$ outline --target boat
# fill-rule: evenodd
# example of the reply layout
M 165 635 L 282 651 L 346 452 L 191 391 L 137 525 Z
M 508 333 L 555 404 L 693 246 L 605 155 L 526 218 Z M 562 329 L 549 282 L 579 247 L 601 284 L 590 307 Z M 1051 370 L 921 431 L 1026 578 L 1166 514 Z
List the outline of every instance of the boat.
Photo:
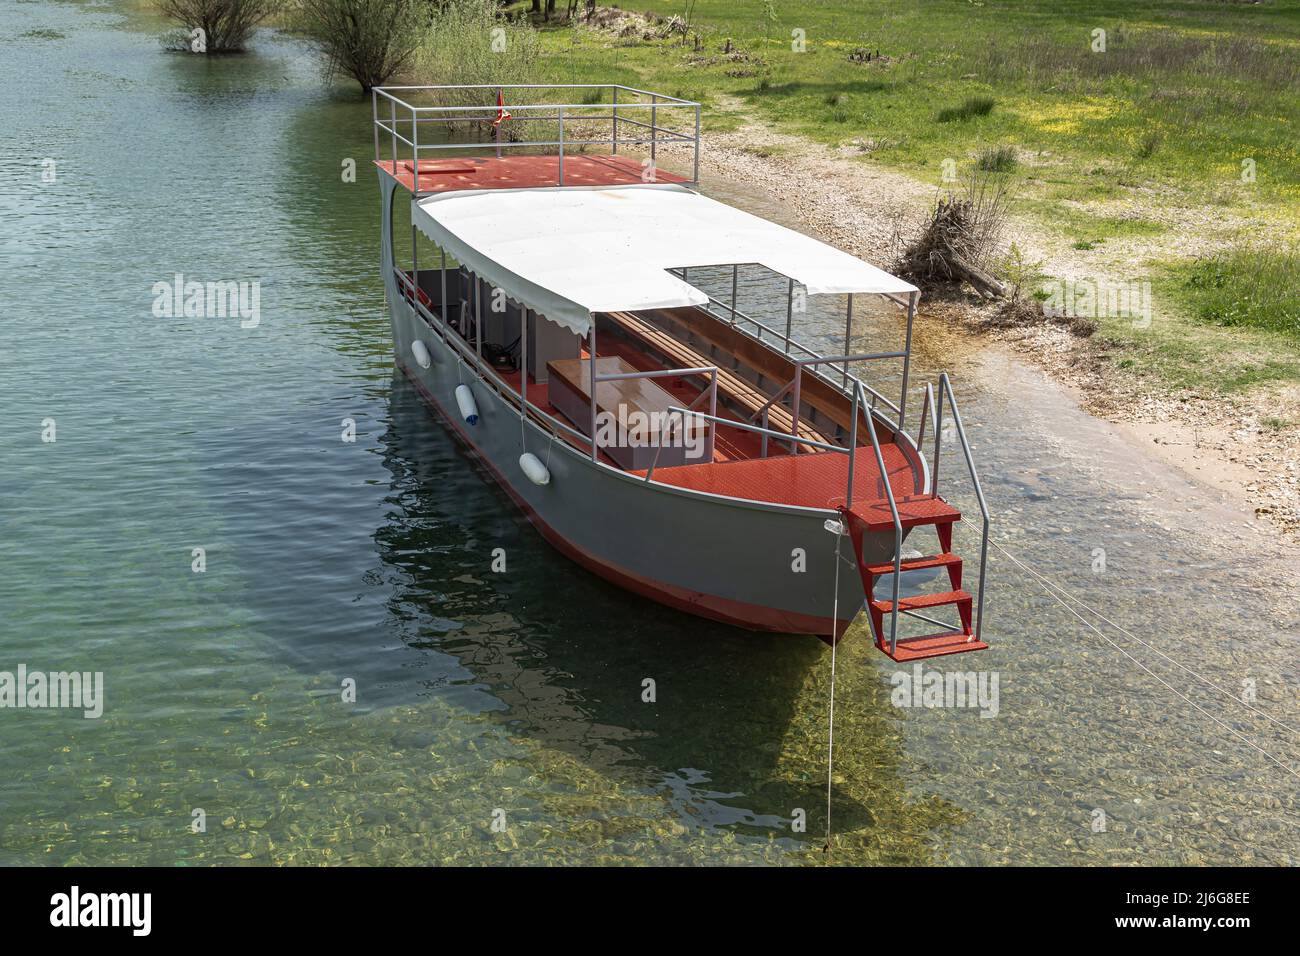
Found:
M 985 649 L 982 633 L 989 514 L 949 377 L 924 385 L 916 432 L 907 431 L 912 328 L 920 293 L 915 286 L 827 244 L 703 195 L 699 187 L 700 103 L 621 85 L 380 86 L 372 91 L 375 159 L 381 194 L 381 265 L 397 366 L 548 542 L 569 559 L 629 591 L 698 616 L 748 630 L 815 635 L 834 644 L 865 607 L 877 648 L 898 662 Z M 953 552 L 953 527 L 963 514 L 939 494 L 938 460 L 945 431 L 956 434 L 983 519 L 976 593 L 963 588 L 963 557 Z M 855 298 L 879 296 L 899 309 L 901 347 L 849 355 Z M 795 314 L 818 296 L 846 303 L 844 354 L 822 355 L 792 337 Z M 737 308 L 740 268 L 767 270 L 785 291 L 785 330 Z M 854 371 L 882 362 L 901 363 L 901 389 L 895 400 Z M 903 575 L 925 570 L 947 582 L 947 590 L 899 596 Z M 691 285 L 691 271 L 731 269 L 730 298 Z M 937 541 L 930 554 L 904 553 L 904 541 L 932 530 Z M 410 256 L 395 220 L 395 204 L 410 202 Z M 926 634 L 900 635 L 899 616 L 927 622 Z M 929 461 L 922 452 L 928 425 L 934 445 Z

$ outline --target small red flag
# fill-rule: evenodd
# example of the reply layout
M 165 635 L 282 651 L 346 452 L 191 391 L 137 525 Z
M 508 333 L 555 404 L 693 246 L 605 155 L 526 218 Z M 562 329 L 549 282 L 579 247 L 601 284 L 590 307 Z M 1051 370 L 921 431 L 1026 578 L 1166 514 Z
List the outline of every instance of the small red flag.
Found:
M 498 127 L 504 121 L 512 118 L 510 113 L 504 109 L 504 104 L 502 90 L 498 88 L 497 102 L 498 110 L 496 118 L 492 122 L 493 127 Z

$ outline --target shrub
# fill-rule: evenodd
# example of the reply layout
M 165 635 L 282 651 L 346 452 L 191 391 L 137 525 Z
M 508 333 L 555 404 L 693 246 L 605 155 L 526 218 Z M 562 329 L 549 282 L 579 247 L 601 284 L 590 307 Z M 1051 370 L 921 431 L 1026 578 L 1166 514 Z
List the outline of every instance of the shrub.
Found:
M 239 52 L 244 49 L 256 26 L 281 8 L 281 0 L 158 0 L 157 7 L 162 15 L 179 23 L 185 29 L 185 35 L 176 39 L 175 43 L 178 48 L 209 54 Z M 203 31 L 200 45 L 189 35 L 195 28 Z
M 1018 161 L 1015 147 L 1008 145 L 983 149 L 979 154 L 976 160 L 976 164 L 979 169 L 986 172 L 1001 173 L 1009 172 L 1017 166 Z
M 526 22 L 507 22 L 498 17 L 499 5 L 495 0 L 448 0 L 439 12 L 413 60 L 412 71 L 421 83 L 474 85 L 523 84 L 539 81 L 540 51 L 537 31 Z M 547 120 L 529 120 L 530 111 L 519 111 L 511 121 L 502 125 L 501 132 L 505 138 L 539 140 L 556 138 L 559 126 Z M 438 95 L 442 105 L 469 105 L 495 107 L 495 92 L 486 90 L 447 91 Z M 511 90 L 504 95 L 509 104 L 523 104 L 543 98 L 547 93 L 529 90 Z M 456 124 L 480 127 L 479 132 L 490 133 L 491 127 L 484 123 Z M 602 96 L 604 91 L 591 91 Z
M 1141 159 L 1146 159 L 1151 157 L 1157 150 L 1162 140 L 1161 134 L 1153 130 L 1145 133 L 1140 140 L 1137 149 L 1137 156 Z
M 995 100 L 991 97 L 982 96 L 980 97 L 968 97 L 961 105 L 954 107 L 947 107 L 939 111 L 936 117 L 937 122 L 944 123 L 955 121 L 965 121 L 977 116 L 984 116 L 989 114 L 995 106 Z
M 382 84 L 409 63 L 419 44 L 422 32 L 429 20 L 428 6 L 420 0 L 299 0 L 299 27 L 325 52 L 328 75 L 346 74 L 356 79 L 365 93 Z

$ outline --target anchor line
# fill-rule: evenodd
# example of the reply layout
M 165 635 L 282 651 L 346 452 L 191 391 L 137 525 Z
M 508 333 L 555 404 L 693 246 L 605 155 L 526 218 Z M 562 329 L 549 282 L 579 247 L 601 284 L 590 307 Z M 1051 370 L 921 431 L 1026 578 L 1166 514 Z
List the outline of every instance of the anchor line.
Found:
M 831 846 L 832 829 L 831 814 L 833 763 L 833 741 L 837 645 L 838 605 L 841 552 L 841 543 L 844 529 L 842 527 L 836 534 L 833 610 L 831 622 L 832 630 L 831 639 L 832 653 L 829 697 L 827 775 L 827 804 L 826 839 L 823 852 L 829 851 Z
M 1201 713 L 1274 763 L 1287 773 L 1300 780 L 1300 773 L 1257 745 L 1251 740 L 1180 692 L 1161 676 L 1114 641 L 1045 585 L 1044 590 L 1067 610 L 1114 648 L 1169 690 Z M 991 542 L 998 550 L 1019 567 L 1038 578 L 1033 571 L 995 542 Z
M 1025 566 L 1018 561 L 996 542 L 990 542 L 1001 552 L 1037 578 L 1044 587 L 1048 588 L 1093 614 L 1102 621 L 1119 631 L 1173 665 L 1184 671 L 1229 699 L 1239 704 L 1252 713 L 1271 722 L 1293 734 L 1300 736 L 1300 730 L 1242 700 L 1230 691 L 1193 670 L 1136 635 L 1123 626 L 1109 619 L 1102 613 L 1068 591 L 1061 585 L 1049 580 L 1039 572 Z

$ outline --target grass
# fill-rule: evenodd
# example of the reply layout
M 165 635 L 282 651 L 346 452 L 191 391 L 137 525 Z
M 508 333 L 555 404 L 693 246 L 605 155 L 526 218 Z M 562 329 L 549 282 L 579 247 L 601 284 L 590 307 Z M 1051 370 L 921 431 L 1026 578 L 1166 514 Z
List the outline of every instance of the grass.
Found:
M 1185 276 L 1181 290 L 1183 300 L 1198 320 L 1215 325 L 1259 329 L 1283 334 L 1300 342 L 1300 255 L 1295 248 L 1289 250 L 1245 244 L 1195 261 L 1183 269 Z
M 911 5 L 884 0 L 821 0 L 817 4 L 755 3 L 750 0 L 693 0 L 690 39 L 629 36 L 559 25 L 541 27 L 543 82 L 620 82 L 702 101 L 706 134 L 737 129 L 751 117 L 834 148 L 864 140 L 876 144 L 852 161 L 888 166 L 940 187 L 945 158 L 987 169 L 1013 164 L 1021 185 L 1015 211 L 1037 220 L 1085 252 L 1113 241 L 1165 236 L 1182 225 L 1147 210 L 1186 206 L 1202 221 L 1243 218 L 1262 236 L 1300 235 L 1300 31 L 1300 4 L 1276 0 L 1253 4 L 1157 0 L 1137 8 L 1126 0 L 919 0 Z M 1171 383 L 1232 390 L 1278 380 L 1300 381 L 1300 345 L 1239 287 L 1240 263 L 1219 271 L 1202 263 L 1200 285 L 1190 285 L 1189 265 L 1159 263 L 1133 267 L 1151 275 L 1161 316 L 1149 330 L 1103 320 L 1101 332 L 1120 345 L 1134 373 L 1159 375 Z M 664 17 L 683 14 L 682 0 L 641 0 L 633 9 Z M 1106 29 L 1106 52 L 1091 52 L 1092 30 Z M 747 59 L 741 64 L 722 56 L 726 40 Z M 529 0 L 511 0 L 507 13 L 526 13 Z M 797 29 L 807 40 L 801 49 L 791 36 Z
M 1254 159 L 1260 174 L 1249 196 L 1300 201 L 1300 155 L 1294 131 L 1300 123 L 1300 9 L 1291 3 L 1229 4 L 1158 0 L 1139 11 L 1123 0 L 1028 0 L 985 4 L 932 0 L 903 5 L 883 0 L 829 0 L 807 5 L 759 4 L 743 0 L 695 0 L 691 26 L 701 34 L 702 51 L 676 39 L 617 38 L 591 30 L 557 26 L 543 28 L 543 43 L 556 81 L 593 81 L 617 78 L 658 89 L 679 87 L 711 107 L 707 129 L 726 112 L 722 106 L 739 98 L 747 110 L 786 129 L 835 146 L 855 136 L 892 144 L 871 153 L 871 159 L 936 180 L 944 157 L 971 157 L 991 143 L 1017 143 L 1027 154 L 1043 154 L 1064 181 L 1045 184 L 1043 199 L 1054 200 L 1057 186 L 1070 190 L 1096 168 L 1107 178 L 1124 171 L 1136 185 L 1170 184 L 1193 192 L 1239 181 L 1242 159 Z M 719 55 L 726 40 L 755 59 L 753 76 L 728 76 L 734 65 Z M 682 14 L 681 0 L 643 0 L 634 7 L 665 17 Z M 1091 31 L 1099 26 L 1108 30 L 1106 53 L 1090 52 Z M 798 53 L 790 34 L 802 29 L 807 43 Z M 862 49 L 880 50 L 878 59 L 852 59 Z M 527 10 L 527 0 L 514 0 L 509 12 Z M 847 124 L 829 105 L 849 113 Z
M 1116 367 L 1175 389 L 1186 389 L 1208 394 L 1231 394 L 1300 382 L 1300 333 L 1275 320 L 1270 302 L 1296 300 L 1296 279 L 1279 285 L 1264 280 L 1265 295 L 1251 271 L 1249 254 L 1236 248 L 1209 259 L 1147 268 L 1150 273 L 1150 323 L 1124 315 L 1099 315 L 1096 340 L 1105 344 Z M 1225 324 L 1215 319 L 1215 313 L 1200 311 L 1208 303 L 1211 292 L 1218 301 L 1239 303 L 1240 324 Z M 1207 290 L 1205 276 L 1215 276 Z

